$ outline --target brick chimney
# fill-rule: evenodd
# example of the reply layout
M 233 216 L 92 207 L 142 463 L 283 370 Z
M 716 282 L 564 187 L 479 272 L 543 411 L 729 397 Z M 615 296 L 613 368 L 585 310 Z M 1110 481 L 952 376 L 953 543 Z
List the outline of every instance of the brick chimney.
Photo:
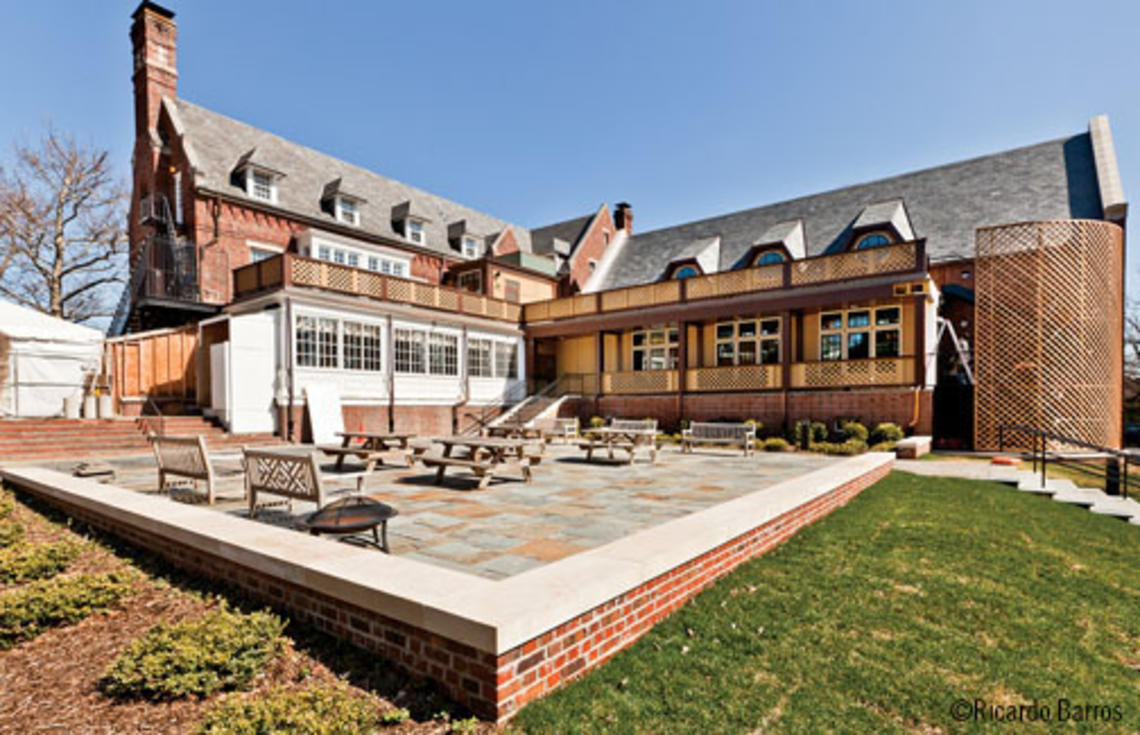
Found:
M 632 236 L 633 232 L 633 214 L 631 204 L 624 202 L 616 204 L 615 219 L 615 226 L 619 229 L 625 230 L 627 235 Z
M 136 127 L 136 136 L 154 135 L 163 96 L 175 98 L 177 94 L 177 27 L 174 21 L 174 13 L 154 3 L 144 0 L 134 12 L 131 34 L 134 69 L 133 77 Z

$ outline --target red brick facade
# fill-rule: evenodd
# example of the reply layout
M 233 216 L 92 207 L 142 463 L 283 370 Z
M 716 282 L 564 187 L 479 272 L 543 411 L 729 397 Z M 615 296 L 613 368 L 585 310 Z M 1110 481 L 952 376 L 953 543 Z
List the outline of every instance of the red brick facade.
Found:
M 881 422 L 893 422 L 916 434 L 928 435 L 932 432 L 933 396 L 930 390 L 916 391 L 911 389 L 874 390 L 732 393 L 719 393 L 631 396 L 603 396 L 596 399 L 571 399 L 561 404 L 560 413 L 564 416 L 578 416 L 584 425 L 592 417 L 656 418 L 665 429 L 672 429 L 683 419 L 701 421 L 720 419 L 737 420 L 755 419 L 764 423 L 764 434 L 778 434 L 786 430 L 785 426 L 804 419 L 830 422 L 840 418 L 857 418 L 869 426 Z
M 569 292 L 578 292 L 585 285 L 593 271 L 590 261 L 598 262 L 615 235 L 616 229 L 613 219 L 607 207 L 601 206 L 586 232 L 571 255 L 570 266 L 570 276 L 568 286 Z

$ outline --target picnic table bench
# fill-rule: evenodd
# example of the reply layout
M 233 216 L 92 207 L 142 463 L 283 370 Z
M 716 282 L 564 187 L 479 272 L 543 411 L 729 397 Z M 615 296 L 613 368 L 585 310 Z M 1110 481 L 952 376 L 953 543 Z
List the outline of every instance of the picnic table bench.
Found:
M 414 466 L 415 453 L 414 448 L 410 446 L 410 440 L 416 435 L 408 433 L 374 432 L 346 432 L 335 432 L 342 437 L 341 449 L 355 448 L 355 446 L 378 453 L 399 453 L 409 467 Z M 378 463 L 384 464 L 382 457 L 378 457 Z M 359 445 L 354 445 L 354 441 L 359 441 Z M 343 463 L 343 458 L 338 462 Z M 321 445 L 330 447 L 333 445 Z
M 754 425 L 746 423 L 692 422 L 689 428 L 682 430 L 682 452 L 692 453 L 695 444 L 714 444 L 736 446 L 741 446 L 745 456 L 750 456 L 754 450 L 756 434 Z
M 651 463 L 655 463 L 657 454 L 656 436 L 657 432 L 657 420 L 627 420 L 615 419 L 608 427 L 594 428 L 584 433 L 592 438 L 579 442 L 579 449 L 586 451 L 586 461 L 593 461 L 594 451 L 605 448 L 609 460 L 614 460 L 614 450 L 620 450 L 628 454 L 627 464 L 633 464 L 637 449 L 644 446 L 648 448 Z
M 453 436 L 434 439 L 443 446 L 442 456 L 421 455 L 420 460 L 426 467 L 436 469 L 436 483 L 441 485 L 448 467 L 457 467 L 470 470 L 478 479 L 478 489 L 485 489 L 502 466 L 516 464 L 520 467 L 524 481 L 528 483 L 532 481 L 531 467 L 541 461 L 541 456 L 526 453 L 529 443 L 523 440 L 486 437 Z M 456 447 L 468 449 L 468 457 L 453 456 L 452 452 Z

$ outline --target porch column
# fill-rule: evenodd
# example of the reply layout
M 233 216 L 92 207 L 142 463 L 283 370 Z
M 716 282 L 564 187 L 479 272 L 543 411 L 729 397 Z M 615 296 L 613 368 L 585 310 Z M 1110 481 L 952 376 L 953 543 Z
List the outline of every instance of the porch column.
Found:
M 597 393 L 601 394 L 603 390 L 603 375 L 605 367 L 604 353 L 605 351 L 605 331 L 601 330 L 596 333 L 595 338 L 595 369 L 597 384 Z
M 926 294 L 917 294 L 915 298 L 915 322 L 916 333 L 914 342 L 916 351 L 915 360 L 915 382 L 918 386 L 925 387 L 926 377 L 926 333 L 925 328 Z
M 791 371 L 791 366 L 794 356 L 793 351 L 794 347 L 791 334 L 792 330 L 792 313 L 784 310 L 781 314 L 780 356 L 781 394 L 781 411 L 783 419 L 783 432 L 786 436 L 790 428 L 788 393 L 790 387 Z
M 683 320 L 678 323 L 678 366 L 677 370 L 678 380 L 678 389 L 676 393 L 677 415 L 679 420 L 684 420 L 684 397 L 687 387 L 688 351 L 688 322 Z

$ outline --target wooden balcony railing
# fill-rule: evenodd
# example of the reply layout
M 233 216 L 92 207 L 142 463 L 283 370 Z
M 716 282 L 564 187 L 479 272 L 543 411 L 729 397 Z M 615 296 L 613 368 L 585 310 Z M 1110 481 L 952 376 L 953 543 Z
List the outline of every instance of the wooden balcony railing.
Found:
M 233 271 L 235 298 L 241 298 L 268 289 L 289 286 L 303 286 L 451 312 L 484 317 L 518 323 L 521 313 L 521 305 L 461 290 L 389 276 L 370 271 L 286 253 L 238 268 Z
M 750 365 L 692 368 L 686 370 L 686 390 L 693 392 L 708 392 L 777 389 L 781 387 L 782 367 L 776 363 L 767 365 Z
M 674 280 L 525 304 L 524 317 L 528 323 L 565 319 L 574 317 L 730 296 L 745 293 L 848 280 L 884 274 L 925 270 L 926 264 L 924 241 L 912 241 L 861 251 L 814 257 L 778 264 L 748 268 L 692 278 L 681 281 Z
M 677 392 L 679 385 L 678 370 L 652 370 L 650 371 L 636 371 L 606 372 L 602 374 L 601 393 L 606 394 L 635 394 L 668 393 Z
M 790 388 L 803 388 L 855 387 L 885 385 L 906 385 L 913 384 L 915 379 L 915 357 L 897 357 L 856 360 L 808 362 L 792 364 L 790 374 Z

